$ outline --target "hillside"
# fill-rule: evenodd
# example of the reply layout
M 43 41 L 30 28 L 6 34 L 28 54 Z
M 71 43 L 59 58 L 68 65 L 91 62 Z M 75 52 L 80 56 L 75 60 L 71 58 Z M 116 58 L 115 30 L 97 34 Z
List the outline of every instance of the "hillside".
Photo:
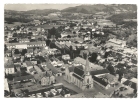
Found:
M 35 10 L 21 11 L 7 10 L 6 9 L 4 13 L 7 14 L 23 14 L 28 15 L 32 14 L 37 15 L 47 15 L 51 13 L 58 12 L 60 10 L 52 9 L 45 9 L 41 10 L 37 9 Z
M 58 12 L 60 10 L 52 9 L 45 9 L 41 10 L 38 9 L 34 10 L 24 11 L 25 14 L 29 14 L 42 15 L 47 15 L 51 13 Z
M 98 4 L 94 5 L 83 5 L 74 7 L 70 7 L 62 10 L 62 12 L 66 12 L 79 13 L 85 13 L 90 14 L 88 13 L 93 14 L 99 12 L 103 12 L 101 11 L 108 12 L 113 12 L 117 10 L 124 11 L 137 11 L 137 6 L 135 5 L 126 4 L 114 5 L 107 5 L 101 4 Z
M 96 4 L 94 5 L 82 5 L 74 7 L 69 7 L 65 9 L 64 9 L 60 11 L 62 12 L 77 13 L 93 14 L 99 12 L 113 12 L 117 10 L 124 11 L 135 11 L 135 12 L 137 11 L 137 7 L 136 5 L 126 4 L 113 5 L 112 3 L 112 5 Z M 42 9 L 44 10 L 34 9 L 36 10 L 22 11 L 6 10 L 5 9 L 5 14 L 22 14 L 20 13 L 24 14 L 28 14 L 41 15 L 47 15 L 51 13 L 58 12 L 61 10 L 54 9 Z

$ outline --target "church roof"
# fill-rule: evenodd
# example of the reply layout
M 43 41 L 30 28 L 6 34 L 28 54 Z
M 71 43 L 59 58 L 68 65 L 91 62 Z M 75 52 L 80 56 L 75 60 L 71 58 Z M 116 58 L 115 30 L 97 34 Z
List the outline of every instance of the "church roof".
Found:
M 96 75 L 108 73 L 110 72 L 106 69 L 100 69 L 102 70 L 91 71 L 90 73 L 93 77 L 93 75 Z
M 84 67 L 80 65 L 78 66 L 72 66 L 68 68 L 69 70 L 69 72 L 74 72 L 75 67 L 76 67 L 81 70 L 85 70 L 82 68 Z
M 79 80 L 83 80 L 83 78 L 75 74 L 72 74 L 73 76 Z
M 77 67 L 74 68 L 74 73 L 81 77 L 84 75 L 84 71 Z
M 73 66 L 68 68 L 69 70 L 69 72 L 73 72 L 75 67 L 76 66 Z

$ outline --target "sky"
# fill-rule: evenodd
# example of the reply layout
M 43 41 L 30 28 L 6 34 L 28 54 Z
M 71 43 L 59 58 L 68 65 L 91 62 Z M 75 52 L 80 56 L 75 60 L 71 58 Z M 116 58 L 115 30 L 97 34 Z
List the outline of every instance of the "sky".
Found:
M 81 4 L 5 4 L 4 9 L 9 10 L 23 11 L 31 10 L 38 9 L 56 9 L 60 10 L 70 7 L 74 7 L 79 5 Z

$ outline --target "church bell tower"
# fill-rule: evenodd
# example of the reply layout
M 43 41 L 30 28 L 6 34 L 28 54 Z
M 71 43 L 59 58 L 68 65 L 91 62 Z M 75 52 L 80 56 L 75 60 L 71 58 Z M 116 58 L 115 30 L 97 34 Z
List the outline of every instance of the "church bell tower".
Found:
M 87 53 L 86 64 L 84 71 L 84 75 L 83 84 L 82 90 L 91 89 L 93 88 L 93 79 L 91 73 L 90 75 L 90 70 L 88 58 L 88 54 Z

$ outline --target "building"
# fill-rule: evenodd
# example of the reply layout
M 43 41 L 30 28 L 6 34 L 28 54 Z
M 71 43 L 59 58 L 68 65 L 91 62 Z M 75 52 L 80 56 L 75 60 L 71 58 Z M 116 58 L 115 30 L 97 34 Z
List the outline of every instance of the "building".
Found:
M 9 87 L 8 82 L 6 77 L 4 80 L 4 90 L 7 90 L 9 93 Z
M 23 63 L 24 67 L 26 67 L 28 72 L 30 72 L 29 68 L 30 69 L 33 68 L 33 65 L 31 61 L 25 61 L 25 63 Z
M 110 39 L 109 38 L 108 43 L 112 43 L 112 46 L 117 45 L 119 46 L 117 47 L 121 46 L 119 47 L 125 47 L 126 45 L 126 41 L 121 40 L 113 38 L 114 39 Z
M 45 47 L 46 46 L 46 42 L 44 41 L 36 41 L 38 42 L 33 42 L 19 43 L 7 43 L 6 45 L 8 49 L 16 48 L 17 49 L 27 49 L 27 47 Z
M 11 57 L 12 53 L 11 55 L 11 50 L 7 50 L 6 52 L 5 50 L 5 57 Z
M 34 77 L 33 75 L 28 75 L 24 76 L 14 77 L 13 80 L 15 82 L 27 81 L 31 80 L 29 81 L 33 81 Z
M 109 98 L 109 96 L 101 93 L 102 92 L 99 92 L 93 97 L 98 98 Z
M 15 72 L 14 63 L 13 62 L 8 60 L 4 65 L 5 67 L 5 73 L 8 74 L 14 74 Z
M 138 80 L 135 78 L 133 78 L 129 80 L 126 80 L 123 84 L 132 88 L 135 90 L 137 90 Z
M 20 38 L 19 43 L 24 43 L 29 42 L 31 41 L 27 38 L 23 39 L 21 39 Z
M 39 83 L 43 86 L 50 85 L 55 83 L 55 77 L 53 76 L 51 71 L 47 71 L 42 73 L 36 74 L 34 75 L 35 81 Z
M 86 62 L 86 66 L 85 67 L 81 66 L 67 67 L 65 71 L 65 80 L 70 83 L 72 83 L 77 86 L 83 90 L 88 89 L 92 89 L 93 87 L 93 79 L 91 73 L 90 75 L 90 70 L 88 58 L 87 56 Z

